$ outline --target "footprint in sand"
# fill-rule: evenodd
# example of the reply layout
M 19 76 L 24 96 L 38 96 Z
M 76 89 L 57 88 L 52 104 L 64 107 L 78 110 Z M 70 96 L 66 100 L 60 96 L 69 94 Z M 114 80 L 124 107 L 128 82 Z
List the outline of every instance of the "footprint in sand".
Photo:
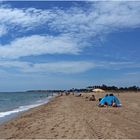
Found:
M 62 127 L 62 129 L 65 129 L 65 127 Z
M 66 133 L 70 131 L 68 130 L 65 131 Z
M 62 138 L 66 138 L 65 134 L 64 136 L 63 134 Z
M 59 135 L 57 134 L 53 135 L 56 137 Z
M 56 128 L 51 128 L 51 130 L 54 130 Z

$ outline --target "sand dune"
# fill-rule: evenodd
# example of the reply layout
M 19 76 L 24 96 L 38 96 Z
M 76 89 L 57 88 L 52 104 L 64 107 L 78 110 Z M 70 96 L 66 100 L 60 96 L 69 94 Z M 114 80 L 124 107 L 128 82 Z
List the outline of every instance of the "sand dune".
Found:
M 80 139 L 84 138 L 101 139 L 106 138 L 106 139 L 110 138 L 113 139 L 117 138 L 138 139 L 140 138 L 139 131 L 140 133 L 140 93 L 128 93 L 119 94 L 119 97 L 123 106 L 120 108 L 110 108 L 112 107 L 104 108 L 100 108 L 96 105 L 99 101 L 92 102 L 94 101 L 89 101 L 84 97 L 89 96 L 93 93 L 82 95 L 82 97 L 76 97 L 72 95 L 67 96 L 63 96 L 57 97 L 51 101 L 47 104 L 30 110 L 22 114 L 17 118 L 6 123 L 0 126 L 0 138 L 38 138 L 36 139 L 43 138 L 58 138 L 65 139 L 69 138 L 74 139 L 80 138 Z M 97 98 L 101 97 L 106 93 L 94 93 Z

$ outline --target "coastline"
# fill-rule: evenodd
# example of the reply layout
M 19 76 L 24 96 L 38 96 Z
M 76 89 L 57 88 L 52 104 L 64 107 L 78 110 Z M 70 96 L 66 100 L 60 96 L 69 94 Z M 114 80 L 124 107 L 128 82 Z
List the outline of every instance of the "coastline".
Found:
M 0 113 L 0 124 L 6 123 L 6 122 L 11 120 L 15 118 L 21 114 L 31 109 L 35 108 L 44 104 L 47 104 L 53 97 L 54 99 L 57 94 L 56 94 L 52 96 L 48 96 L 47 98 L 43 98 L 42 100 L 37 100 L 39 101 L 34 102 L 31 104 L 19 106 L 19 107 L 9 111 L 1 112 Z
M 112 139 L 119 138 L 132 139 L 130 138 L 136 139 L 140 138 L 139 134 L 140 126 L 140 115 L 139 117 L 140 112 L 139 105 L 140 93 L 132 93 L 126 92 L 128 93 L 119 94 L 119 98 L 123 106 L 119 108 L 101 108 L 97 107 L 98 101 L 93 102 L 85 98 L 86 96 L 90 96 L 94 94 L 96 98 L 102 97 L 106 93 L 94 93 L 82 94 L 82 97 L 76 97 L 73 95 L 63 96 L 52 98 L 48 103 L 31 109 L 27 111 L 22 113 L 15 118 L 7 122 L 0 125 L 0 138 L 21 138 L 30 139 L 34 138 L 39 139 L 54 138 L 67 139 L 74 139 L 78 138 L 83 139 L 87 138 L 96 139 L 106 139 L 110 138 Z

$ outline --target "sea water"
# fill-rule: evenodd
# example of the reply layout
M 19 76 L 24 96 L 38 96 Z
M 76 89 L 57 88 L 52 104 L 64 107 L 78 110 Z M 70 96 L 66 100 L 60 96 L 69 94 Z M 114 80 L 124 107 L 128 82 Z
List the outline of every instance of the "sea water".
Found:
M 30 92 L 12 92 L 4 93 L 0 92 L 0 123 L 4 123 L 3 122 L 8 120 L 14 117 L 21 112 L 25 111 L 31 108 L 33 108 L 37 106 L 41 105 L 48 102 L 51 97 L 52 99 L 52 93 Z

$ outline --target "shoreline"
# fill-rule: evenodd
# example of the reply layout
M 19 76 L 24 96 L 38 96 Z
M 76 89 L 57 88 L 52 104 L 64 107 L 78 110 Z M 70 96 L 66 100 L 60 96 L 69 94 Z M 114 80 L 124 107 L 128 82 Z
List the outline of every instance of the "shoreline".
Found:
M 9 111 L 1 112 L 0 113 L 1 117 L 0 115 L 0 125 L 7 122 L 8 121 L 9 121 L 16 118 L 17 117 L 21 115 L 19 114 L 23 114 L 23 113 L 28 111 L 32 109 L 48 103 L 49 101 L 56 97 L 56 94 L 52 96 L 48 96 L 48 97 L 43 99 L 42 101 L 41 99 L 39 103 L 38 101 L 28 105 L 19 106 L 19 107 Z
M 7 124 L 7 123 L 11 123 L 13 121 L 17 121 L 15 120 L 19 119 L 23 116 L 27 114 L 32 112 L 33 111 L 37 109 L 39 109 L 43 106 L 45 106 L 50 102 L 55 99 L 55 96 L 54 96 L 47 101 L 49 102 L 44 103 L 34 107 L 30 108 L 27 110 L 19 112 L 13 117 L 12 117 L 9 119 L 1 123 L 0 122 L 0 127 Z
M 0 125 L 0 138 L 21 138 L 30 139 L 34 138 L 39 139 L 53 138 L 66 139 L 77 139 L 75 138 L 86 139 L 106 139 L 110 138 L 112 139 L 119 138 L 136 139 L 140 138 L 139 134 L 140 126 L 140 115 L 139 117 L 140 110 L 138 106 L 140 105 L 139 101 L 140 97 L 140 93 L 129 93 L 121 94 L 120 93 L 119 98 L 124 106 L 117 108 L 100 108 L 95 105 L 99 102 L 98 101 L 92 102 L 94 101 L 89 101 L 84 97 L 94 94 L 97 99 L 106 93 L 96 93 L 82 94 L 82 97 L 76 97 L 73 95 L 65 95 L 53 98 L 46 104 L 33 108 L 27 111 L 22 113 L 17 117 L 7 122 Z

